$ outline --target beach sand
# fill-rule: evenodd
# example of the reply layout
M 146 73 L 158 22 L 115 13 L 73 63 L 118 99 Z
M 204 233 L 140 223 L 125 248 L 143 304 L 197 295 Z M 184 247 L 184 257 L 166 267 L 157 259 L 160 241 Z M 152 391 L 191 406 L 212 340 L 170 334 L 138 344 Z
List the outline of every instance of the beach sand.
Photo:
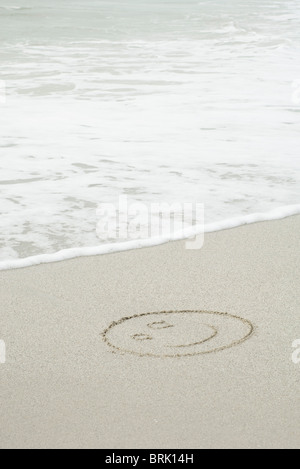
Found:
M 0 338 L 6 342 L 7 362 L 0 366 L 0 394 L 1 398 L 0 441 L 1 448 L 248 448 L 300 448 L 300 411 L 299 400 L 300 366 L 292 362 L 292 342 L 300 337 L 299 304 L 300 282 L 299 255 L 300 216 L 278 221 L 266 222 L 206 235 L 204 248 L 198 251 L 186 250 L 184 240 L 156 247 L 89 258 L 83 258 L 18 270 L 0 272 Z M 151 312 L 193 310 L 201 313 L 162 314 L 142 316 L 117 322 L 124 318 Z M 204 313 L 200 311 L 226 313 L 231 316 Z

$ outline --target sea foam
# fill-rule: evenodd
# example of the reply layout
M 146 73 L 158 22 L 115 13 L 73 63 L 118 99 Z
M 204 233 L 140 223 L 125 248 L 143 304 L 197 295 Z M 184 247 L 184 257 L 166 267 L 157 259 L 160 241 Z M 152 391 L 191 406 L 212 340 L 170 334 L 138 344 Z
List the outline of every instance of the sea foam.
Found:
M 164 244 L 173 241 L 178 241 L 184 239 L 191 239 L 195 237 L 199 234 L 216 232 L 223 230 L 236 228 L 240 226 L 247 225 L 259 222 L 277 220 L 300 214 L 300 205 L 295 205 L 275 209 L 267 213 L 257 213 L 233 219 L 225 220 L 207 225 L 196 226 L 182 232 L 175 233 L 169 237 L 158 237 L 147 239 L 134 240 L 120 243 L 116 243 L 84 248 L 72 248 L 63 250 L 56 253 L 39 255 L 26 258 L 6 261 L 0 263 L 0 271 L 30 267 L 50 263 L 63 261 L 81 257 L 89 257 L 99 255 L 109 254 L 131 250 L 152 247 Z
M 0 77 L 0 192 L 1 231 L 0 236 L 0 262 L 15 265 L 46 257 L 61 256 L 54 253 L 85 249 L 94 252 L 99 242 L 96 231 L 98 205 L 105 203 L 116 203 L 120 195 L 126 195 L 132 203 L 204 203 L 206 230 L 218 220 L 225 220 L 224 227 L 229 227 L 227 220 L 244 220 L 256 213 L 271 213 L 274 209 L 298 204 L 300 199 L 299 121 L 300 97 L 300 4 L 298 0 L 226 1 L 175 0 L 171 2 L 124 0 L 98 1 L 14 0 L 12 8 L 32 8 L 23 12 L 18 10 L 0 11 L 1 72 Z M 96 249 L 104 251 L 120 249 L 117 237 Z

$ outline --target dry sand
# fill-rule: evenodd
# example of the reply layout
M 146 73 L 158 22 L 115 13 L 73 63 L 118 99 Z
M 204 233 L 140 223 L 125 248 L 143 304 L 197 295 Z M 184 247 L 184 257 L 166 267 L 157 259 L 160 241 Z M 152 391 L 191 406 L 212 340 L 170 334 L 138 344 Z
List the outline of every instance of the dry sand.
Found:
M 299 400 L 300 366 L 292 363 L 292 342 L 300 337 L 299 304 L 299 247 L 300 217 L 292 217 L 286 220 L 262 223 L 207 235 L 204 248 L 199 251 L 186 251 L 184 242 L 176 242 L 153 248 L 39 266 L 21 270 L 0 272 L 0 298 L 1 304 L 0 339 L 5 340 L 7 349 L 7 363 L 0 366 L 0 393 L 1 399 L 0 448 L 300 448 L 300 413 Z M 231 316 L 192 313 L 141 316 L 109 326 L 125 317 L 152 312 L 182 310 L 226 312 Z

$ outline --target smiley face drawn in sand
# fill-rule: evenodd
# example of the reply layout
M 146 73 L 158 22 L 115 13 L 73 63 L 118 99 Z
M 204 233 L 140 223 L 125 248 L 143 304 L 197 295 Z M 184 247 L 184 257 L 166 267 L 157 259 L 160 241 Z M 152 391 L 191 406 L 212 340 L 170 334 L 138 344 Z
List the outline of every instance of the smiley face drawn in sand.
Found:
M 188 356 L 203 355 L 221 351 L 238 345 L 250 338 L 254 331 L 254 327 L 251 322 L 243 318 L 225 313 L 193 310 L 194 311 L 167 311 L 141 314 L 123 318 L 111 324 L 102 334 L 104 341 L 113 352 L 127 353 L 139 356 L 158 357 L 168 357 L 172 358 Z

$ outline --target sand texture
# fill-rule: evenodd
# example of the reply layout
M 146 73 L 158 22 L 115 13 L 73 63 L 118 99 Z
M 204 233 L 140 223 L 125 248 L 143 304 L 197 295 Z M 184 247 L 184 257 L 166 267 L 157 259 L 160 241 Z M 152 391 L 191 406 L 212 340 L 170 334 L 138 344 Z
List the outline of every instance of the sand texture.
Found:
M 0 365 L 0 448 L 300 448 L 300 408 L 299 404 L 300 366 L 292 362 L 292 343 L 300 337 L 299 304 L 300 216 L 278 221 L 261 223 L 206 235 L 204 248 L 198 251 L 186 250 L 184 241 L 151 248 L 39 266 L 25 269 L 0 272 L 0 338 L 6 342 L 7 362 Z

